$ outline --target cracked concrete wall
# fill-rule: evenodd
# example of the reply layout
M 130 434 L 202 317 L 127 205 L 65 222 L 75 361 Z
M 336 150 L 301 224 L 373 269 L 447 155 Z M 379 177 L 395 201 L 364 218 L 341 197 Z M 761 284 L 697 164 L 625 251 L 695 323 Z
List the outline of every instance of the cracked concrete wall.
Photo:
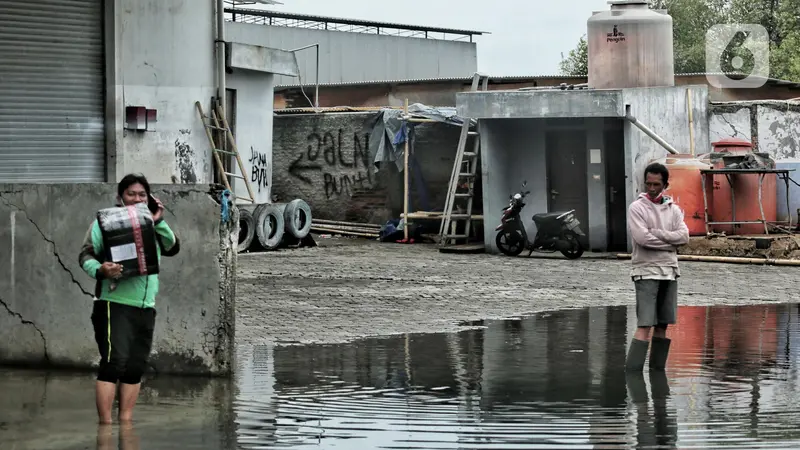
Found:
M 90 319 L 95 282 L 79 266 L 78 259 L 81 243 L 97 210 L 115 204 L 116 184 L 93 183 L 89 184 L 0 184 L 0 248 L 4 249 L 0 258 L 0 362 L 13 365 L 51 367 L 94 368 L 99 358 Z M 219 204 L 205 186 L 153 185 L 154 194 L 163 201 L 167 209 L 165 218 L 181 240 L 181 252 L 174 257 L 162 259 L 160 291 L 156 300 L 157 315 L 151 369 L 160 373 L 203 374 L 226 375 L 230 373 L 233 353 L 236 246 L 238 235 L 238 211 L 234 207 L 232 225 L 221 224 Z
M 756 151 L 768 153 L 777 160 L 786 160 L 800 157 L 800 102 L 780 101 L 761 101 L 749 102 L 731 102 L 715 103 L 711 105 L 709 110 L 710 136 L 712 142 L 728 138 L 738 138 L 752 141 Z

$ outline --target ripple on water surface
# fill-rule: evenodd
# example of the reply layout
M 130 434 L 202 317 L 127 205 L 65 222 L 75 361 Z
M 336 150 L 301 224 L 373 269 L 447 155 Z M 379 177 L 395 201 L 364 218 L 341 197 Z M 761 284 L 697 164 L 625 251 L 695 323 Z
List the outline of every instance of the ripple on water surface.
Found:
M 800 310 L 796 304 L 740 307 L 680 307 L 679 325 L 669 330 L 672 344 L 667 373 L 624 374 L 624 360 L 635 321 L 634 309 L 623 307 L 563 311 L 504 321 L 484 321 L 481 327 L 459 333 L 400 336 L 336 345 L 287 346 L 251 349 L 244 354 L 238 382 L 240 393 L 234 405 L 237 417 L 239 445 L 243 448 L 449 449 L 466 448 L 484 449 L 749 448 L 800 448 L 800 394 L 798 390 L 798 356 L 800 352 Z

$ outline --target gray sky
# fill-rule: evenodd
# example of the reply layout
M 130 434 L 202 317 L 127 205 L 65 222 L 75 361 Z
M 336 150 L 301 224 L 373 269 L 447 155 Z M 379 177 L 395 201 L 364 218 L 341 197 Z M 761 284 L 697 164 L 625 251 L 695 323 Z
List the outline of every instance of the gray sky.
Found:
M 476 38 L 478 53 L 478 70 L 495 76 L 508 75 L 548 75 L 557 73 L 562 51 L 566 55 L 586 31 L 586 21 L 594 11 L 610 9 L 607 0 L 569 0 L 565 1 L 523 0 L 406 0 L 399 2 L 368 0 L 280 0 L 285 4 L 260 8 L 290 13 L 310 14 L 327 16 L 484 31 L 492 33 Z

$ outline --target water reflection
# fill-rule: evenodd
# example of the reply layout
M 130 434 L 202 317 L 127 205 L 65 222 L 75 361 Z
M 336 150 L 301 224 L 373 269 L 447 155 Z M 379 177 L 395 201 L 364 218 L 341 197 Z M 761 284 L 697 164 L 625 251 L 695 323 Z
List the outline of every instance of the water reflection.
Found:
M 129 450 L 152 449 L 224 449 L 235 448 L 234 420 L 231 397 L 231 381 L 216 379 L 162 377 L 145 380 L 134 416 L 135 426 L 98 426 L 94 400 L 94 376 L 90 374 L 49 373 L 33 371 L 0 369 L 0 447 L 4 450 L 120 449 Z
M 607 449 L 622 448 L 800 448 L 798 372 L 800 309 L 795 304 L 727 308 L 680 307 L 679 325 L 668 332 L 673 341 L 666 373 L 624 374 L 624 362 L 635 323 L 634 308 L 597 308 L 556 312 L 518 319 L 464 324 L 470 328 L 458 334 L 411 335 L 362 340 L 351 344 L 239 348 L 235 386 L 224 380 L 158 378 L 145 381 L 134 427 L 97 427 L 92 376 L 0 370 L 0 448 L 5 449 L 199 449 L 334 448 L 361 449 L 502 449 L 543 448 Z
M 627 347 L 636 324 L 633 308 L 599 308 L 554 312 L 516 320 L 483 322 L 482 327 L 455 334 L 416 335 L 364 340 L 346 345 L 297 346 L 253 349 L 242 355 L 246 369 L 239 380 L 240 393 L 236 404 L 239 445 L 243 448 L 464 448 L 705 448 L 718 446 L 746 448 L 800 448 L 797 373 L 798 308 L 795 304 L 742 307 L 681 307 L 678 326 L 668 332 L 673 342 L 666 375 L 646 372 L 638 376 L 626 376 L 623 368 Z

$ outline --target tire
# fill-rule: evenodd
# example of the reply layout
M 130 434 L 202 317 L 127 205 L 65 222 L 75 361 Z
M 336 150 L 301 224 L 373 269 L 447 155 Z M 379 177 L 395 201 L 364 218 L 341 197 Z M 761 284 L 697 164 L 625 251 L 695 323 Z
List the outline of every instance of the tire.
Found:
M 302 239 L 306 237 L 310 231 L 312 220 L 312 214 L 310 206 L 303 199 L 295 199 L 287 204 L 284 213 L 285 231 L 297 239 Z
M 239 210 L 240 215 L 239 222 L 240 227 L 238 249 L 238 253 L 248 250 L 251 246 L 255 237 L 256 230 L 255 219 L 252 212 L 246 209 L 240 209 Z
M 571 231 L 567 231 L 564 236 L 570 245 L 570 249 L 562 249 L 560 250 L 562 254 L 569 259 L 577 259 L 581 257 L 584 253 L 584 249 L 580 241 L 580 237 L 575 233 Z
M 497 233 L 495 241 L 497 247 L 504 255 L 511 256 L 517 256 L 525 249 L 525 240 L 520 229 L 515 229 L 513 230 L 501 230 Z M 515 246 L 509 245 L 509 237 L 512 242 L 517 244 Z
M 263 249 L 268 250 L 274 250 L 278 248 L 284 236 L 284 228 L 283 205 L 269 204 L 260 204 L 255 211 L 255 229 L 258 242 Z

